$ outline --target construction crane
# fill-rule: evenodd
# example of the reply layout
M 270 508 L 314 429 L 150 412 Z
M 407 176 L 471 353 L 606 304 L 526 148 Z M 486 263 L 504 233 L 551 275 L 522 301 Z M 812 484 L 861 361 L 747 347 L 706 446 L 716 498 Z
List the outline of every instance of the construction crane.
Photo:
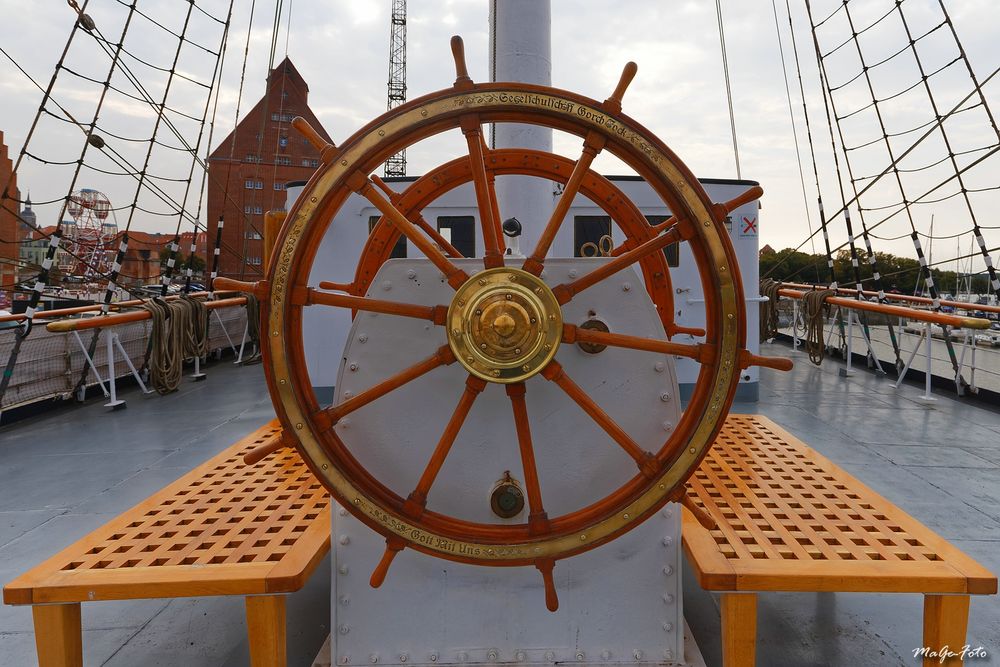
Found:
M 393 109 L 406 101 L 406 0 L 392 0 L 391 28 L 390 43 L 387 111 Z M 406 159 L 405 150 L 391 156 L 384 164 L 384 176 L 406 176 Z

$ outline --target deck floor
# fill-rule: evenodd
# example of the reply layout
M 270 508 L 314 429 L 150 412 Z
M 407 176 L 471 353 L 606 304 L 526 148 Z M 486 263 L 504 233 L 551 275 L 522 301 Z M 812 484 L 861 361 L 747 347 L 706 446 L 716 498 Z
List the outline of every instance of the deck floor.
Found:
M 134 390 L 124 392 L 129 404 L 125 412 L 110 414 L 97 399 L 0 428 L 0 582 L 6 582 L 191 469 L 273 416 L 260 366 L 240 367 L 221 361 L 210 366 L 205 383 L 185 382 L 179 392 L 165 397 L 143 397 Z M 815 369 L 802 354 L 796 354 L 797 369 L 786 374 L 763 370 L 759 403 L 736 405 L 734 412 L 762 412 L 994 571 L 1000 571 L 1000 413 L 941 396 L 929 407 L 916 400 L 923 390 L 906 385 L 897 392 L 890 383 L 861 370 L 850 379 L 838 377 L 838 364 L 832 360 Z M 759 596 L 759 665 L 917 665 L 911 651 L 920 645 L 922 601 L 917 595 L 819 594 L 776 593 Z M 83 606 L 85 664 L 118 667 L 140 665 L 232 666 L 249 664 L 242 598 L 199 598 L 195 599 L 111 602 Z M 322 564 L 306 588 L 289 598 L 289 665 L 309 665 L 329 630 L 329 564 Z M 721 665 L 718 600 L 685 574 L 685 614 L 708 665 Z M 35 665 L 30 609 L 0 606 L 0 665 Z M 1000 597 L 973 598 L 968 642 L 985 648 L 990 657 L 969 662 L 979 666 L 1000 663 Z M 788 355 L 788 346 L 764 346 L 764 353 Z

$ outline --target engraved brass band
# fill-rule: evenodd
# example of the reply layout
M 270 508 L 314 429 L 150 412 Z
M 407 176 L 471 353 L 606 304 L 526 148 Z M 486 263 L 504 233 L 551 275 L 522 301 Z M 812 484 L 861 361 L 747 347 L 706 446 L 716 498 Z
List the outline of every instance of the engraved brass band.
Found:
M 655 511 L 702 457 L 717 431 L 737 377 L 737 354 L 740 347 L 741 299 L 725 244 L 704 200 L 689 185 L 684 169 L 624 117 L 606 114 L 594 100 L 585 102 L 554 89 L 521 89 L 515 84 L 502 84 L 483 90 L 450 90 L 400 107 L 344 144 L 343 150 L 312 179 L 299 198 L 279 241 L 279 257 L 272 274 L 268 314 L 269 378 L 285 428 L 295 435 L 312 468 L 345 506 L 384 535 L 394 535 L 411 542 L 415 548 L 446 558 L 502 565 L 524 564 L 538 558 L 562 558 L 610 539 Z M 429 126 L 438 132 L 458 126 L 459 113 L 476 113 L 484 123 L 511 113 L 527 114 L 544 126 L 548 118 L 560 119 L 560 128 L 572 124 L 580 136 L 594 130 L 609 138 L 608 150 L 666 182 L 697 228 L 698 242 L 710 261 L 720 308 L 716 329 L 720 332 L 718 361 L 704 374 L 710 384 L 708 401 L 702 414 L 684 415 L 698 422 L 692 436 L 663 475 L 625 506 L 576 533 L 540 538 L 520 544 L 497 544 L 436 534 L 410 522 L 402 514 L 367 497 L 341 469 L 321 442 L 321 431 L 294 390 L 294 380 L 304 378 L 304 370 L 292 369 L 292 342 L 287 340 L 293 317 L 291 268 L 301 262 L 305 234 L 323 233 L 331 221 L 320 219 L 322 208 L 344 190 L 346 178 L 364 165 L 377 165 L 407 142 L 407 135 Z M 507 330 L 510 323 L 501 317 L 495 320 L 498 330 Z M 309 265 L 296 270 L 308 273 Z

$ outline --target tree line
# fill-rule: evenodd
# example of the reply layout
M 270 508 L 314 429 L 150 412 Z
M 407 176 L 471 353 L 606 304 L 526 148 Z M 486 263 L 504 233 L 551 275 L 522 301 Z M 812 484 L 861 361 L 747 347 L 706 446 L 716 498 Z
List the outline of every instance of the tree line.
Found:
M 760 278 L 768 277 L 778 281 L 823 284 L 830 283 L 826 255 L 805 253 L 789 248 L 778 251 L 766 247 L 760 251 Z M 882 286 L 887 291 L 893 290 L 908 294 L 925 292 L 924 274 L 917 259 L 899 256 L 883 252 L 875 252 L 876 263 L 882 278 Z M 989 279 L 986 271 L 976 274 L 959 273 L 932 266 L 930 270 L 939 292 L 952 294 L 963 293 L 986 294 L 990 292 Z M 834 258 L 834 273 L 836 281 L 843 286 L 854 286 L 854 276 L 849 249 L 841 249 Z M 866 289 L 875 289 L 872 270 L 866 250 L 857 249 L 862 280 Z

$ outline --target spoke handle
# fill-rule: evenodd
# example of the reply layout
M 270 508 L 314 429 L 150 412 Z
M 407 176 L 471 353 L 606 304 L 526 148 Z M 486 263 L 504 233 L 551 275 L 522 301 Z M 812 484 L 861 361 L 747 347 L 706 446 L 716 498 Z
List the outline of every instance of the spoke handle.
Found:
M 450 44 L 456 71 L 456 80 L 454 85 L 457 87 L 466 87 L 471 86 L 473 82 L 468 72 L 465 56 L 464 41 L 460 36 L 455 35 L 451 37 Z
M 252 294 L 258 297 L 265 296 L 268 286 L 267 281 L 260 281 L 254 282 L 244 281 L 223 277 L 217 277 L 212 280 L 211 289 L 214 291 L 234 291 Z
M 615 89 L 609 98 L 604 103 L 605 108 L 612 110 L 616 112 L 621 110 L 621 103 L 626 90 L 631 83 L 635 76 L 638 68 L 636 62 L 628 61 L 624 67 L 618 83 Z
M 747 350 L 740 350 L 739 363 L 741 368 L 744 369 L 750 366 L 756 366 L 769 368 L 781 371 L 791 371 L 794 365 L 792 360 L 784 357 L 772 357 L 756 355 L 751 353 Z

